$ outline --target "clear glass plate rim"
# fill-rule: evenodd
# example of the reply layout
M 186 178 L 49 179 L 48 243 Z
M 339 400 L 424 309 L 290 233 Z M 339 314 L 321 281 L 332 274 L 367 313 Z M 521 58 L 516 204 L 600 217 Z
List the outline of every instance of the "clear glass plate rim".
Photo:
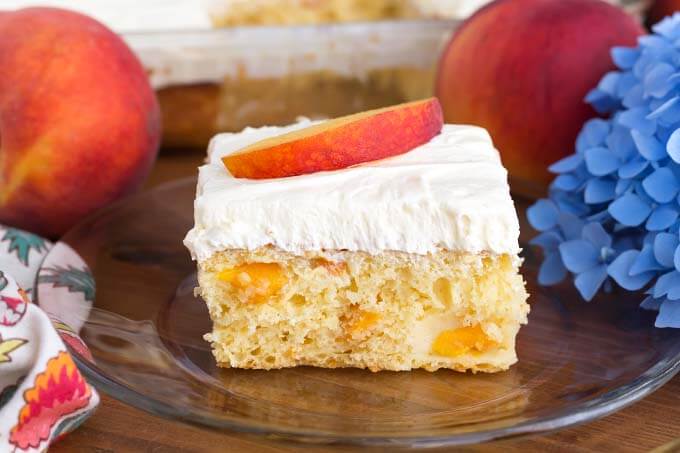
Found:
M 466 445 L 511 437 L 550 432 L 588 422 L 608 415 L 636 402 L 650 394 L 674 377 L 680 370 L 680 344 L 673 356 L 658 362 L 630 382 L 615 388 L 592 400 L 572 408 L 561 409 L 548 416 L 501 427 L 471 432 L 437 436 L 424 436 L 406 435 L 402 436 L 339 434 L 335 432 L 324 432 L 317 429 L 285 429 L 253 421 L 244 422 L 234 418 L 215 419 L 195 410 L 183 410 L 134 390 L 105 373 L 87 359 L 80 356 L 77 351 L 66 345 L 79 368 L 90 382 L 103 392 L 134 407 L 168 419 L 181 421 L 195 426 L 230 430 L 307 443 L 352 445 L 359 446 L 429 448 Z M 156 192 L 195 183 L 196 177 L 187 177 L 162 184 L 148 191 L 127 197 L 86 218 L 72 230 L 76 230 L 123 206 L 132 199 L 139 196 L 151 196 Z
M 447 436 L 375 436 L 329 433 L 302 429 L 288 430 L 262 425 L 247 424 L 232 420 L 222 420 L 217 422 L 212 418 L 193 411 L 182 411 L 168 404 L 157 401 L 128 387 L 102 372 L 67 346 L 79 368 L 98 389 L 119 400 L 132 406 L 169 419 L 178 420 L 196 426 L 231 430 L 239 432 L 279 437 L 283 439 L 308 443 L 326 443 L 382 447 L 395 446 L 418 448 L 433 448 L 449 446 L 459 446 L 505 438 L 539 433 L 543 434 L 588 422 L 608 415 L 636 402 L 650 394 L 666 383 L 680 371 L 680 351 L 670 360 L 659 362 L 628 384 L 615 389 L 586 404 L 557 412 L 549 417 L 519 423 L 512 426 Z M 662 370 L 654 370 L 662 364 Z

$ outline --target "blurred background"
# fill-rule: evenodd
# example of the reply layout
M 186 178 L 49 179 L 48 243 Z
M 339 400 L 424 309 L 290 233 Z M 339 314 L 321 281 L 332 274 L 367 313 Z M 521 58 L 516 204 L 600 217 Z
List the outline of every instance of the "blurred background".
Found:
M 314 118 L 335 117 L 373 108 L 396 104 L 433 95 L 437 62 L 445 44 L 460 23 L 490 1 L 484 0 L 114 0 L 2 0 L 0 10 L 31 6 L 57 6 L 79 11 L 98 19 L 120 34 L 140 58 L 148 73 L 161 105 L 164 148 L 203 148 L 216 132 L 241 130 L 247 126 L 290 124 L 299 116 Z M 639 17 L 649 2 L 633 0 L 609 0 Z

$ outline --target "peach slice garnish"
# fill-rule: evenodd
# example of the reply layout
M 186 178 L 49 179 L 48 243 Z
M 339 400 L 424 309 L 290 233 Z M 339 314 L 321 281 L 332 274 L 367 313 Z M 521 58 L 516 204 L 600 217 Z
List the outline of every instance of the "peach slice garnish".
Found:
M 427 142 L 440 133 L 443 125 L 442 107 L 436 97 L 355 114 L 327 121 L 317 125 L 260 141 L 223 158 L 223 163 L 234 177 L 256 179 L 285 177 L 344 168 L 357 164 L 381 159 L 405 153 Z

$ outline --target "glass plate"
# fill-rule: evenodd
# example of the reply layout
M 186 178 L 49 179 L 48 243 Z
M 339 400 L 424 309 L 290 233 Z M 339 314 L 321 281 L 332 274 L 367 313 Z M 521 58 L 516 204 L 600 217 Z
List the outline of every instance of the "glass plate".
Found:
M 580 301 L 569 285 L 555 289 L 540 288 L 536 283 L 537 260 L 528 250 L 523 272 L 528 282 L 532 312 L 518 339 L 519 363 L 506 372 L 495 374 L 462 374 L 446 370 L 430 373 L 425 371 L 373 373 L 356 369 L 318 369 L 305 367 L 273 371 L 222 369 L 216 367 L 203 334 L 211 329 L 205 303 L 193 296 L 196 269 L 181 241 L 193 222 L 192 213 L 195 179 L 173 182 L 108 208 L 67 234 L 62 241 L 82 256 L 92 270 L 97 285 L 94 304 L 85 304 L 83 297 L 40 304 L 58 318 L 66 317 L 90 349 L 92 359 L 79 348 L 71 348 L 85 375 L 103 391 L 127 403 L 159 415 L 212 428 L 254 432 L 288 440 L 369 445 L 424 447 L 460 445 L 505 437 L 549 431 L 601 417 L 644 397 L 667 381 L 679 370 L 680 330 L 653 329 L 653 315 L 636 307 L 640 297 L 617 293 L 588 304 Z M 59 266 L 58 259 L 48 259 L 52 266 Z

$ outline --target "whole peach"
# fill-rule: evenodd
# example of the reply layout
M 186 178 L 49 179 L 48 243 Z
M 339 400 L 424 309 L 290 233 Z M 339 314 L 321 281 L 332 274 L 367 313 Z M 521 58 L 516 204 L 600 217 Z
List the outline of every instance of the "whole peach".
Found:
M 141 64 L 120 37 L 93 19 L 73 12 L 51 8 L 29 8 L 0 14 L 0 161 L 0 222 L 52 237 L 60 235 L 76 222 L 97 209 L 137 189 L 146 177 L 158 151 L 160 136 L 160 117 L 158 104 Z
M 582 99 L 613 66 L 609 50 L 616 45 L 634 45 L 638 36 L 643 33 L 641 26 L 621 9 L 599 0 L 497 0 L 478 11 L 457 30 L 445 50 L 439 64 L 436 93 L 441 102 L 446 122 L 477 124 L 489 130 L 509 172 L 513 191 L 528 194 L 542 193 L 551 177 L 547 170 L 549 164 L 573 152 L 576 136 L 585 121 L 596 114 Z

